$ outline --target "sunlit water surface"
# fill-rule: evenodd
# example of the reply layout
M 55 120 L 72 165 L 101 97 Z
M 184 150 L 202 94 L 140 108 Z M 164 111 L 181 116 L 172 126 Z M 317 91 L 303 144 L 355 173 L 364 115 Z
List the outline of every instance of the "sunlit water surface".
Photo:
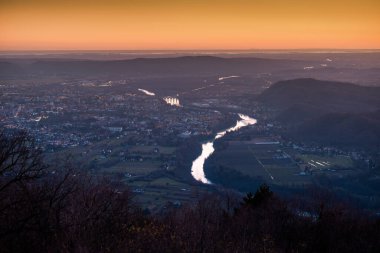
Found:
M 228 132 L 236 131 L 243 127 L 256 124 L 257 120 L 245 115 L 241 114 L 239 114 L 240 120 L 237 121 L 235 126 L 229 128 L 223 131 L 217 133 L 213 140 L 206 143 L 202 144 L 202 151 L 201 155 L 196 158 L 193 162 L 191 170 L 192 175 L 196 180 L 206 184 L 211 184 L 212 182 L 206 178 L 204 171 L 204 164 L 206 160 L 215 150 L 213 146 L 215 140 L 221 138 L 226 135 L 227 131 Z

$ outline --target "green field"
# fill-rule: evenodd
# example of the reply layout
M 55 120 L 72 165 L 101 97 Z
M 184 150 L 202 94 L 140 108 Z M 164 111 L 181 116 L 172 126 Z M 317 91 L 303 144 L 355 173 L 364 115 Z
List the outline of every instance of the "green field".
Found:
M 351 158 L 346 156 L 324 156 L 307 154 L 306 156 L 302 154 L 294 156 L 299 159 L 300 159 L 306 164 L 310 165 L 312 169 L 318 169 L 322 170 L 339 167 L 340 168 L 352 168 L 353 166 L 353 162 Z
M 127 185 L 133 191 L 137 201 L 143 206 L 153 210 L 158 209 L 164 205 L 169 201 L 173 203 L 180 204 L 186 203 L 195 199 L 194 191 L 190 185 L 183 181 L 171 176 L 169 177 L 165 176 L 167 172 L 176 169 L 174 164 L 177 147 L 157 146 L 135 146 L 127 145 L 123 139 L 113 139 L 98 142 L 86 147 L 74 148 L 67 151 L 63 151 L 59 155 L 64 158 L 67 154 L 73 154 L 71 158 L 79 163 L 81 167 L 91 169 L 92 173 L 116 177 Z M 157 175 L 151 176 L 153 172 L 157 172 L 162 171 Z M 198 191 L 201 192 L 203 188 L 199 187 Z M 53 154 L 49 159 L 54 160 Z M 162 176 L 159 176 L 161 172 Z
M 130 148 L 130 152 L 148 153 L 153 152 L 154 152 L 156 148 L 158 149 L 158 153 L 160 154 L 169 155 L 175 153 L 176 149 L 176 147 L 172 147 L 154 146 L 134 146 Z
M 193 187 L 186 183 L 170 177 L 163 176 L 150 180 L 135 180 L 131 179 L 126 181 L 126 185 L 127 185 L 134 191 L 137 201 L 143 206 L 153 210 L 159 207 L 165 205 L 169 201 L 173 203 L 180 204 L 187 203 L 190 201 L 195 200 L 197 195 L 194 190 Z M 205 190 L 201 187 L 196 189 L 201 192 Z
M 157 170 L 161 168 L 160 167 L 161 163 L 157 161 L 131 162 L 127 162 L 121 161 L 123 162 L 118 162 L 117 164 L 110 167 L 100 169 L 99 172 L 112 173 L 129 173 L 133 175 L 138 176 L 145 175 Z M 102 167 L 101 163 L 98 167 Z
M 270 183 L 281 185 L 298 184 L 308 184 L 310 181 L 310 176 L 300 174 L 301 170 L 296 162 L 287 153 L 280 145 L 258 145 L 242 142 L 234 142 L 229 145 L 227 149 L 221 151 L 217 151 L 213 160 L 213 162 L 220 166 L 233 169 L 243 174 L 255 178 L 261 178 Z
M 68 154 L 72 154 L 72 159 L 80 164 L 81 167 L 92 169 L 93 172 L 103 174 L 128 173 L 134 176 L 143 176 L 158 170 L 174 170 L 175 168 L 173 164 L 168 167 L 167 161 L 175 159 L 176 147 L 156 146 L 131 146 L 126 144 L 126 140 L 120 139 L 103 140 L 85 147 L 80 147 L 72 148 L 50 156 L 50 160 L 54 160 L 56 155 L 64 157 Z
M 233 141 L 235 142 L 229 142 L 225 149 L 216 151 L 212 157 L 212 165 L 216 168 L 220 167 L 229 170 L 237 172 L 255 179 L 264 180 L 268 183 L 285 186 L 290 185 L 303 185 L 311 183 L 314 176 L 322 174 L 327 176 L 336 177 L 340 177 L 350 175 L 357 172 L 355 169 L 354 163 L 350 157 L 340 155 L 336 156 L 332 156 L 316 154 L 302 154 L 297 150 L 279 145 L 273 144 L 253 144 L 250 142 L 239 141 L 241 142 Z

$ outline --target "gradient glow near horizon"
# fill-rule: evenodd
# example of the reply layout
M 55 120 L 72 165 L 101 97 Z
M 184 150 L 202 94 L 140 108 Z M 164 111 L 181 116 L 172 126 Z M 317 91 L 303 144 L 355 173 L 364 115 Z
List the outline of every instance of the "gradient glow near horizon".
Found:
M 205 49 L 314 49 L 380 49 L 380 0 L 362 0 L 358 1 L 340 0 L 299 1 L 295 0 L 190 0 L 124 0 L 90 0 L 0 0 L 0 50 L 160 50 Z

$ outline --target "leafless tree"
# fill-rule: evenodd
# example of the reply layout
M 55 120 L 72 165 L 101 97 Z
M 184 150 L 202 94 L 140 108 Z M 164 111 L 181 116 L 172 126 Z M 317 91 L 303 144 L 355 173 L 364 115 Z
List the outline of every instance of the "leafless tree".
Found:
M 13 184 L 17 184 L 21 186 L 31 180 L 34 180 L 42 175 L 46 167 L 42 162 L 42 151 L 36 147 L 33 139 L 28 136 L 26 132 L 19 132 L 8 135 L 3 131 L 0 131 L 0 193 L 4 191 Z

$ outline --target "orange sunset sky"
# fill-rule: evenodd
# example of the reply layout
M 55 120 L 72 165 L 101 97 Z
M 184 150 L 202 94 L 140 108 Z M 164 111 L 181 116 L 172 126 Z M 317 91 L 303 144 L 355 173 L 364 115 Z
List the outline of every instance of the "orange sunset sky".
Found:
M 321 48 L 338 49 L 380 49 L 380 0 L 320 0 L 316 1 L 282 0 L 175 0 L 105 0 L 0 0 L 0 50 L 103 50 L 208 49 L 306 49 Z

